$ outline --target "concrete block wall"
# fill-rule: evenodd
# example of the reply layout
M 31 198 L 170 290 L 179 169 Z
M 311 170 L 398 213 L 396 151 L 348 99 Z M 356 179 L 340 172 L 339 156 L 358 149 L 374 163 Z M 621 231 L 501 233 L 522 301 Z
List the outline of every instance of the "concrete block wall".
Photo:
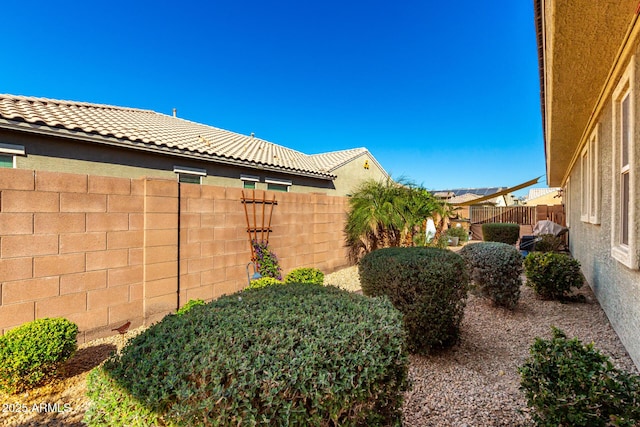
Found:
M 157 321 L 191 299 L 199 298 L 208 300 L 243 289 L 247 285 L 246 268 L 251 256 L 241 189 L 177 183 L 173 180 L 147 178 L 131 179 L 13 169 L 0 169 L 0 333 L 41 317 L 66 317 L 80 325 L 79 342 L 114 334 L 112 329 L 128 321 L 135 327 Z M 347 198 L 321 195 L 255 191 L 255 197 L 276 198 L 271 221 L 270 246 L 279 258 L 285 274 L 295 267 L 316 267 L 327 273 L 348 265 L 342 232 L 348 203 Z
M 5 331 L 26 322 L 43 317 L 65 317 L 77 323 L 81 331 L 79 338 L 81 342 L 112 333 L 111 329 L 129 320 L 135 326 L 142 324 L 143 288 L 142 250 L 143 238 L 143 181 L 25 170 L 0 169 L 0 330 Z

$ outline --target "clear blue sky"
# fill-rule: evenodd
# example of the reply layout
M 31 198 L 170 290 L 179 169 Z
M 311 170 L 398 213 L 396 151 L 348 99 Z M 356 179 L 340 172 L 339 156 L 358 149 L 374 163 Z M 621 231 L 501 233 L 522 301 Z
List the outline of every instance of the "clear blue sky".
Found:
M 175 106 L 182 118 L 245 134 L 250 134 L 309 154 L 366 146 L 393 177 L 404 176 L 430 189 L 515 185 L 545 173 L 533 2 L 508 0 L 476 1 L 408 0 L 394 3 L 387 1 L 269 1 L 235 0 L 185 1 L 112 0 L 104 2 L 4 0 L 2 5 L 0 92 L 143 108 L 169 114 Z

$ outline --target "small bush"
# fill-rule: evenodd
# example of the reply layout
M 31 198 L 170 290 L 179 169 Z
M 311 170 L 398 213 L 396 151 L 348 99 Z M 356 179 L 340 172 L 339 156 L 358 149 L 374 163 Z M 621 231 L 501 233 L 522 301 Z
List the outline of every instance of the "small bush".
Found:
M 447 250 L 427 247 L 413 247 L 399 248 L 395 247 L 376 250 L 364 256 L 359 265 L 359 272 L 363 293 L 369 296 L 387 296 L 396 308 L 404 314 L 403 323 L 408 336 L 408 345 L 411 352 L 425 354 L 432 349 L 447 347 L 457 343 L 466 300 L 468 285 L 468 277 L 463 259 L 457 254 Z
M 558 252 L 563 245 L 564 241 L 562 237 L 556 236 L 552 234 L 543 234 L 539 235 L 535 242 L 534 250 L 541 252 Z
M 319 270 L 315 268 L 299 268 L 293 270 L 285 276 L 285 283 L 306 283 L 313 284 L 322 285 L 324 281 L 324 274 Z
M 615 369 L 608 357 L 595 350 L 593 344 L 584 345 L 576 338 L 569 340 L 561 330 L 553 328 L 553 337 L 550 341 L 537 338 L 530 349 L 530 356 L 519 370 L 521 377 L 521 388 L 525 393 L 528 406 L 534 409 L 533 416 L 538 426 L 586 426 L 590 427 L 605 426 L 640 426 L 640 377 Z
M 520 231 L 520 227 L 518 224 L 508 223 L 489 223 L 485 224 L 482 224 L 483 241 L 499 242 L 511 245 L 515 245 L 519 238 Z
M 64 318 L 43 318 L 27 323 L 0 336 L 0 390 L 10 393 L 17 393 L 37 386 L 49 380 L 57 374 L 63 363 L 73 355 L 77 348 L 77 325 Z
M 185 305 L 178 310 L 177 309 L 176 315 L 183 315 L 188 312 L 196 306 L 206 305 L 205 304 L 204 300 L 200 299 L 193 299 L 188 301 Z
M 182 316 L 168 316 L 129 342 L 119 355 L 114 355 L 88 377 L 88 388 L 92 403 L 84 419 L 89 426 L 106 425 L 229 425 L 316 426 L 399 425 L 402 393 L 407 387 L 408 361 L 400 313 L 385 299 L 369 298 L 330 287 L 291 284 L 249 290 L 223 297 Z
M 576 260 L 565 254 L 550 252 L 545 253 L 533 252 L 528 255 L 524 261 L 525 274 L 527 279 L 527 285 L 532 287 L 539 296 L 546 299 L 554 299 L 563 300 L 569 298 L 569 293 L 572 287 L 579 288 L 583 286 L 584 279 L 580 270 L 580 263 Z
M 497 305 L 512 309 L 516 306 L 520 296 L 520 289 L 522 282 L 520 276 L 523 270 L 521 254 L 514 246 L 497 242 L 481 242 L 467 245 L 461 249 L 459 253 L 465 261 L 470 277 L 484 295 L 488 297 Z
M 462 227 L 453 227 L 448 229 L 447 229 L 445 233 L 448 237 L 458 237 L 459 239 L 459 243 L 465 242 L 468 240 L 469 234 L 468 236 L 468 231 Z
M 284 282 L 280 280 L 276 279 L 272 277 L 263 277 L 259 279 L 252 280 L 246 289 L 255 289 L 260 288 L 277 285 L 281 285 L 285 283 Z

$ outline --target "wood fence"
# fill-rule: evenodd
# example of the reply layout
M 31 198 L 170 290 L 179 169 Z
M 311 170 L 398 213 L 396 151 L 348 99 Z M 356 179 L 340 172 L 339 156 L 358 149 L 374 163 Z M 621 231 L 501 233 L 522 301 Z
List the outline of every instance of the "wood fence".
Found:
M 518 206 L 498 207 L 490 206 L 476 206 L 472 205 L 469 212 L 471 227 L 472 239 L 477 240 L 482 240 L 482 224 L 489 223 L 515 223 L 520 225 L 521 235 L 528 235 L 532 233 L 533 227 L 538 221 L 549 220 L 566 227 L 566 219 L 564 211 L 564 206 L 560 205 Z
M 472 224 L 495 223 L 516 223 L 522 225 L 533 225 L 536 221 L 536 206 L 515 206 L 505 207 L 483 206 L 470 206 L 470 219 Z

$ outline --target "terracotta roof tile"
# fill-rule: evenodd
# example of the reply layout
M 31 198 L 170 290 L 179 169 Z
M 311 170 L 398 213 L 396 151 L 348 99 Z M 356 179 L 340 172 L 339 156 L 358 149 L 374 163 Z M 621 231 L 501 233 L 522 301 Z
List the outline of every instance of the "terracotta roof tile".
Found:
M 49 129 L 58 128 L 116 140 L 130 144 L 135 147 L 142 143 L 162 149 L 178 150 L 207 160 L 230 161 L 254 167 L 258 165 L 294 174 L 299 174 L 326 179 L 336 178 L 329 171 L 324 169 L 317 163 L 316 158 L 262 139 L 230 132 L 225 130 L 148 110 L 120 107 L 107 105 L 10 95 L 0 95 L 0 118 L 17 123 L 26 123 L 39 127 Z

